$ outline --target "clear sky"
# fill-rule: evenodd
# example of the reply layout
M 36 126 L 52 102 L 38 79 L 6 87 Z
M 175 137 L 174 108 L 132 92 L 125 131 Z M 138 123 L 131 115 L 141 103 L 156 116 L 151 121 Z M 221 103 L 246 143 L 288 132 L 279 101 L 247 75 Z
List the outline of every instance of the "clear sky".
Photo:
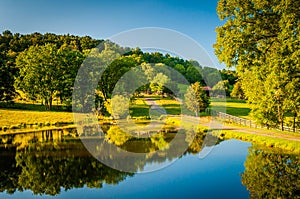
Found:
M 92 0 L 0 0 L 0 31 L 8 29 L 14 33 L 18 32 L 23 34 L 27 33 L 38 32 L 44 33 L 49 32 L 59 34 L 89 35 L 94 38 L 101 39 L 105 39 L 120 32 L 135 28 L 150 27 L 157 27 L 173 29 L 187 35 L 204 47 L 212 58 L 218 68 L 224 68 L 224 65 L 220 65 L 216 57 L 212 46 L 216 38 L 215 28 L 222 24 L 216 13 L 217 0 L 125 0 L 109 0 L 111 1 Z

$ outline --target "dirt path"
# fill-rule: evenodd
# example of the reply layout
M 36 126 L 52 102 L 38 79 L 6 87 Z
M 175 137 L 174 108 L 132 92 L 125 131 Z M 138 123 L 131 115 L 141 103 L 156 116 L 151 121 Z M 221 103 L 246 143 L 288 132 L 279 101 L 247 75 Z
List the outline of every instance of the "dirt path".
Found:
M 288 140 L 300 142 L 300 134 L 297 136 L 292 135 L 274 131 L 275 132 L 267 132 L 263 129 L 259 129 L 244 127 L 229 125 L 215 121 L 201 120 L 201 118 L 199 122 L 199 117 L 188 116 L 184 116 L 184 121 L 202 125 L 203 126 L 217 130 L 229 130 L 237 132 L 247 133 L 248 134 L 259 135 L 274 138 L 282 138 Z M 145 102 L 149 105 L 152 107 L 150 108 L 161 112 L 162 108 L 158 105 L 154 99 L 150 98 L 145 98 Z M 177 116 L 173 116 L 177 118 L 179 117 Z M 166 114 L 165 112 L 161 114 Z
M 300 142 L 300 134 L 297 136 L 292 135 L 274 131 L 275 132 L 266 132 L 266 130 L 260 129 L 256 129 L 252 128 L 235 126 L 227 125 L 224 123 L 203 119 L 199 121 L 199 117 L 187 116 L 186 115 L 184 121 L 191 122 L 196 123 L 194 124 L 199 124 L 206 127 L 217 130 L 230 130 L 232 131 L 246 133 L 248 134 L 259 135 L 274 138 L 282 138 L 288 140 Z

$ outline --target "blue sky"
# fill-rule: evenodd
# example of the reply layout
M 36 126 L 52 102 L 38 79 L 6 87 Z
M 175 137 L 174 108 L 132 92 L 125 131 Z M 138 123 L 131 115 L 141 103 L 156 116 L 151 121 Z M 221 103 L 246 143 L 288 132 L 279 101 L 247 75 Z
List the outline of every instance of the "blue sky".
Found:
M 139 0 L 124 1 L 113 0 L 109 1 L 83 0 L 67 0 L 63 1 L 57 0 L 0 0 L 0 31 L 8 29 L 13 32 L 26 33 L 39 32 L 43 33 L 48 32 L 60 34 L 88 35 L 98 39 L 105 39 L 120 32 L 135 28 L 150 27 L 157 27 L 173 29 L 187 35 L 204 47 L 212 58 L 218 68 L 223 68 L 224 66 L 220 65 L 216 57 L 212 46 L 215 41 L 216 35 L 215 30 L 216 26 L 220 26 L 222 23 L 218 18 L 216 12 L 217 0 L 193 0 L 187 1 L 181 0 L 155 0 L 151 1 Z

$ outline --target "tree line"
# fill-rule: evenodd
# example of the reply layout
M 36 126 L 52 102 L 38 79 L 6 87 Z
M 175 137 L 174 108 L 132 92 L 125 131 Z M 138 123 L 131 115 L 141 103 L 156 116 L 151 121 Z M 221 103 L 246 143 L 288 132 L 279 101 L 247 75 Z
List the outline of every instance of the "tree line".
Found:
M 52 50 L 56 51 L 60 48 L 60 52 L 52 52 L 52 55 L 57 57 L 52 60 L 61 58 L 62 65 L 70 64 L 74 63 L 65 63 L 68 61 L 75 55 L 81 57 L 90 49 L 95 47 L 100 41 L 87 36 L 82 37 L 71 35 L 59 35 L 48 33 L 43 34 L 35 32 L 35 33 L 23 35 L 18 33 L 14 34 L 8 30 L 5 30 L 0 36 L 0 86 L 0 101 L 11 101 L 18 94 L 15 90 L 22 90 L 20 82 L 22 74 L 24 75 L 24 71 L 26 67 L 21 65 L 22 57 L 29 59 L 34 58 L 34 56 L 39 54 L 37 52 L 41 53 L 40 57 L 34 60 L 42 59 L 45 54 Z M 49 70 L 55 70 L 55 68 L 60 66 L 55 65 L 53 69 L 49 66 Z M 28 98 L 35 98 L 32 94 Z M 19 55 L 19 63 L 17 63 L 17 58 Z M 59 64 L 57 59 L 55 64 Z M 19 82 L 15 85 L 15 81 Z
M 234 71 L 224 70 L 219 71 L 213 68 L 200 66 L 198 62 L 193 60 L 186 60 L 166 54 L 155 52 L 143 52 L 140 48 L 131 49 L 119 46 L 109 41 L 98 40 L 87 36 L 82 37 L 71 35 L 58 35 L 50 33 L 35 33 L 23 35 L 18 33 L 14 34 L 7 30 L 0 34 L 0 74 L 1 78 L 0 97 L 0 101 L 11 101 L 17 98 L 24 100 L 34 101 L 38 101 L 45 105 L 47 110 L 51 110 L 54 99 L 60 103 L 70 107 L 72 100 L 72 92 L 74 88 L 74 82 L 79 69 L 85 59 L 96 61 L 104 61 L 113 57 L 115 58 L 103 72 L 100 81 L 97 81 L 96 97 L 96 107 L 101 106 L 106 113 L 108 107 L 104 104 L 110 100 L 115 86 L 121 77 L 127 72 L 133 68 L 142 67 L 142 71 L 151 81 L 139 88 L 137 92 L 149 91 L 160 93 L 171 93 L 178 90 L 178 85 L 169 84 L 172 90 L 164 85 L 172 79 L 176 79 L 179 73 L 190 83 L 194 83 L 199 82 L 199 85 L 204 86 L 215 87 L 216 92 L 220 89 L 218 75 L 226 80 L 227 90 L 232 90 L 234 84 L 237 78 Z M 167 66 L 178 72 L 177 74 L 172 74 L 166 70 Z M 93 77 L 87 72 L 85 81 Z M 100 42 L 104 46 L 96 48 Z M 153 71 L 153 67 L 158 68 L 158 72 Z M 87 99 L 81 99 L 82 102 Z M 95 106 L 91 104 L 90 107 Z

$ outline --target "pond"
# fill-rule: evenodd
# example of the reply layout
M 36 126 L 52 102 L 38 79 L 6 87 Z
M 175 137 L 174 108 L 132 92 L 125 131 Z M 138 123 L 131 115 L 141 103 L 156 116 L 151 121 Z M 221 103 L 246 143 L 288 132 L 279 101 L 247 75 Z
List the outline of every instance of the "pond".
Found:
M 205 146 L 213 150 L 207 156 L 201 157 L 201 147 L 195 143 L 183 153 L 180 157 L 162 156 L 158 162 L 173 162 L 166 167 L 155 171 L 144 173 L 134 173 L 115 170 L 103 164 L 93 157 L 85 147 L 79 138 L 74 128 L 66 128 L 62 130 L 46 130 L 23 134 L 5 135 L 0 135 L 0 198 L 137 198 L 272 198 L 300 198 L 300 155 L 295 155 L 272 149 L 268 149 L 245 142 L 235 140 L 219 141 L 213 146 Z M 129 148 L 143 145 L 146 151 L 153 147 L 149 140 L 138 144 L 136 139 L 131 144 L 127 143 L 122 147 Z M 156 163 L 150 159 L 144 162 L 133 162 L 142 170 Z M 203 137 L 199 136 L 195 142 L 200 143 Z M 166 133 L 163 137 L 172 137 L 172 133 Z

